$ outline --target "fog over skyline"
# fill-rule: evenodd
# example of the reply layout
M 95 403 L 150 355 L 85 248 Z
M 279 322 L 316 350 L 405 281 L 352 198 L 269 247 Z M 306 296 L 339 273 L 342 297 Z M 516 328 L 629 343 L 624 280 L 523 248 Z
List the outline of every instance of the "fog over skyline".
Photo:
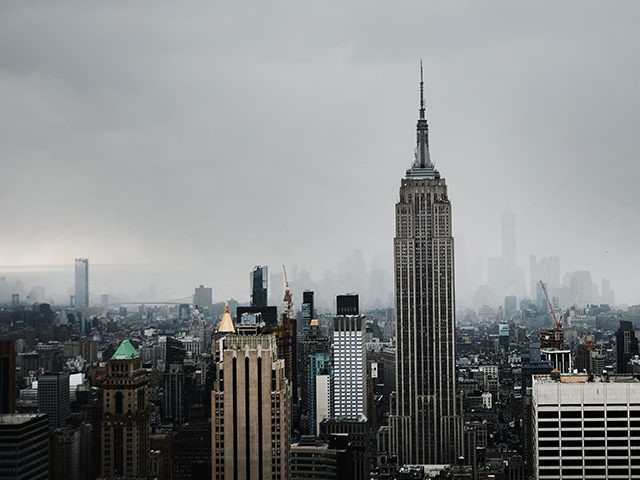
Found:
M 0 148 L 3 216 L 0 238 L 0 265 L 71 265 L 75 257 L 89 257 L 91 264 L 163 264 L 183 282 L 213 286 L 216 301 L 232 297 L 248 300 L 248 271 L 255 265 L 268 265 L 273 273 L 284 264 L 308 268 L 317 280 L 353 250 L 361 249 L 367 259 L 384 257 L 392 264 L 394 213 L 401 178 L 412 161 L 418 105 L 418 61 L 424 61 L 431 158 L 449 186 L 457 257 L 486 258 L 500 255 L 500 217 L 506 209 L 516 213 L 517 261 L 526 271 L 528 254 L 561 257 L 561 271 L 590 270 L 595 282 L 607 277 L 620 303 L 640 302 L 639 144 L 636 137 L 640 113 L 640 60 L 637 29 L 640 3 L 576 0 L 561 2 L 462 1 L 458 2 L 251 2 L 228 4 L 201 2 L 4 2 L 0 7 Z

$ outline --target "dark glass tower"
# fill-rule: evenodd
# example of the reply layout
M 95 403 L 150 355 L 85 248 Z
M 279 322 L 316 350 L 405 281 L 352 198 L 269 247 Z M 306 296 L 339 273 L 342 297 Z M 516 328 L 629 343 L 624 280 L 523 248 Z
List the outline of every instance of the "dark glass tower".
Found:
M 250 273 L 251 307 L 263 307 L 267 306 L 268 292 L 268 270 L 267 266 L 255 266 L 253 270 Z
M 390 453 L 397 455 L 398 464 L 443 464 L 454 463 L 462 452 L 462 420 L 456 403 L 454 244 L 451 227 L 451 204 L 447 195 L 447 185 L 430 159 L 427 121 L 425 117 L 422 72 L 421 68 L 419 119 L 417 123 L 417 142 L 414 161 L 401 183 L 399 201 L 396 205 L 396 230 L 394 248 L 396 331 L 396 389 L 390 417 Z

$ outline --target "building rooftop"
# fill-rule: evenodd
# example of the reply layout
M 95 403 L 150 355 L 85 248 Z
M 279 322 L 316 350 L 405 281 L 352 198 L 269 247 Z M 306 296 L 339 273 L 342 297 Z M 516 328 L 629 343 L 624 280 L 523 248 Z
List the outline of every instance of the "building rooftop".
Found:
M 124 340 L 120 345 L 116 351 L 111 358 L 111 360 L 122 360 L 138 358 L 139 354 L 130 342 L 129 340 Z
M 572 373 L 572 374 L 533 375 L 537 383 L 570 383 L 574 384 L 581 383 L 640 383 L 640 379 L 630 374 L 611 374 L 593 375 Z
M 0 414 L 0 425 L 17 425 L 26 423 L 31 420 L 35 418 L 41 418 L 46 416 L 42 414 Z

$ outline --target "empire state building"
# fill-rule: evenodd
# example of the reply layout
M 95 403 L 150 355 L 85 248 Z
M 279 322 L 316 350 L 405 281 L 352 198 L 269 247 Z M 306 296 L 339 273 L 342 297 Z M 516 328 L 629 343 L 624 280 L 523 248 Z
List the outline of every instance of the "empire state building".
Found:
M 425 115 L 424 86 L 421 66 L 419 118 L 417 124 L 417 142 L 414 162 L 402 180 L 396 210 L 396 233 L 394 242 L 395 298 L 396 320 L 396 392 L 391 402 L 390 429 L 390 450 L 397 458 L 398 464 L 453 464 L 462 453 L 462 420 L 456 400 L 454 243 L 452 236 L 451 203 L 447 194 L 447 185 L 431 160 L 429 152 L 428 124 Z

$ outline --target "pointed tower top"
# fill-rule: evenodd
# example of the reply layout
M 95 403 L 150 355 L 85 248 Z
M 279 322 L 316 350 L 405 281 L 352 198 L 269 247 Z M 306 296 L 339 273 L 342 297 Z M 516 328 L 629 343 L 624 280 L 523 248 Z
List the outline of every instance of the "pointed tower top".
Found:
M 225 310 L 221 319 L 218 329 L 218 333 L 235 333 L 235 329 L 232 318 L 229 308 L 228 303 L 225 303 Z
M 420 99 L 419 118 L 417 122 L 417 140 L 413 165 L 406 173 L 407 178 L 441 178 L 430 157 L 429 144 L 428 125 L 425 113 L 426 108 L 425 105 L 424 86 L 423 63 L 421 58 L 420 61 Z
M 425 119 L 425 110 L 424 89 L 423 70 L 422 57 L 420 60 L 420 115 L 419 119 Z
M 135 348 L 130 342 L 129 340 L 124 340 L 120 345 L 113 355 L 112 354 L 111 360 L 127 360 L 137 358 L 139 357 L 139 354 Z

